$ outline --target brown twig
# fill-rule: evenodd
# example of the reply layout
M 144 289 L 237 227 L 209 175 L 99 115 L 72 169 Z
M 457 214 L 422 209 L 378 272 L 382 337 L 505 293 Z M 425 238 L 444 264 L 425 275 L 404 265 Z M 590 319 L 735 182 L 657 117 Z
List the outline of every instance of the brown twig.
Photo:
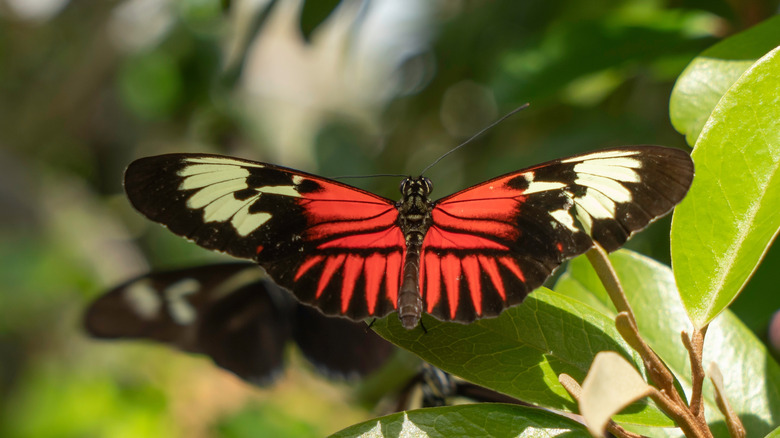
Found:
M 715 390 L 715 397 L 718 408 L 724 414 L 729 433 L 732 438 L 743 438 L 746 436 L 746 432 L 741 421 L 729 404 L 723 392 L 723 379 L 720 371 L 715 362 L 711 362 L 709 369 L 709 375 Z
M 693 334 L 690 338 L 684 330 L 681 334 L 682 342 L 689 354 L 692 373 L 692 390 L 690 404 L 690 409 L 695 417 L 704 424 L 707 424 L 704 416 L 702 388 L 705 375 L 702 362 L 704 338 L 708 327 L 706 325 L 700 329 L 694 329 Z
M 655 389 L 650 396 L 664 411 L 668 415 L 674 420 L 678 427 L 682 430 L 686 437 L 705 438 L 713 438 L 713 435 L 707 426 L 702 427 L 684 403 L 677 403 L 670 398 L 668 392 Z
M 652 392 L 650 396 L 676 423 L 683 431 L 687 437 L 712 438 L 712 434 L 706 423 L 701 405 L 701 387 L 699 382 L 698 395 L 698 404 L 695 411 L 686 404 L 674 385 L 675 381 L 672 374 L 663 362 L 642 338 L 638 331 L 636 319 L 605 250 L 597 244 L 590 250 L 586 254 L 619 313 L 616 318 L 616 327 L 623 338 L 641 357 L 650 379 L 657 389 Z M 694 332 L 694 338 L 690 343 L 691 361 L 698 360 L 698 367 L 701 368 L 701 353 L 703 345 L 704 332 Z
M 607 252 L 596 243 L 593 248 L 586 252 L 587 257 L 605 288 L 618 313 L 625 312 L 635 326 L 637 324 L 632 310 L 623 290 L 616 273 L 609 260 Z
M 640 354 L 651 381 L 660 390 L 676 405 L 685 405 L 684 401 L 677 391 L 674 385 L 675 380 L 672 374 L 657 355 L 646 343 L 641 337 L 638 331 L 637 327 L 624 311 L 617 315 L 615 320 L 617 329 L 625 341 L 636 351 Z

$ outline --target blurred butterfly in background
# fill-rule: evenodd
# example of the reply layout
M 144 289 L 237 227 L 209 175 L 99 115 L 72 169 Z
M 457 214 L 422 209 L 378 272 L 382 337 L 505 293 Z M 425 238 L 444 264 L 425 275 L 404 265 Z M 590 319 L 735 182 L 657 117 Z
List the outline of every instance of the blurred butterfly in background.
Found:
M 395 347 L 371 331 L 366 324 L 353 322 L 342 318 L 330 318 L 310 307 L 298 303 L 291 295 L 274 284 L 261 269 L 251 263 L 239 262 L 209 265 L 149 274 L 135 278 L 111 290 L 93 302 L 85 314 L 84 322 L 88 333 L 95 337 L 111 339 L 122 338 L 155 340 L 188 352 L 208 355 L 219 366 L 254 384 L 261 385 L 270 383 L 283 369 L 285 348 L 293 340 L 304 356 L 322 373 L 329 377 L 350 378 L 367 375 L 383 366 L 395 351 Z
M 420 408 L 450 406 L 459 404 L 481 402 L 519 404 L 527 406 L 533 406 L 496 391 L 469 382 L 452 375 L 430 364 L 424 362 L 421 366 L 419 371 L 400 391 L 394 402 L 393 407 L 386 408 L 384 413 L 389 413 Z
M 340 182 L 280 166 L 217 155 L 195 154 L 172 154 L 142 158 L 130 164 L 125 175 L 125 190 L 134 207 L 149 218 L 203 247 L 258 262 L 276 283 L 291 291 L 302 302 L 318 308 L 322 313 L 360 320 L 397 311 L 405 329 L 415 328 L 424 311 L 443 321 L 467 323 L 479 318 L 496 316 L 506 308 L 522 302 L 526 295 L 541 285 L 561 263 L 590 249 L 596 243 L 611 252 L 621 247 L 630 236 L 669 211 L 684 198 L 693 180 L 694 168 L 687 151 L 657 146 L 633 146 L 608 149 L 556 160 L 500 176 L 435 201 L 431 200 L 432 181 L 422 176 L 401 181 L 401 199 L 397 202 Z

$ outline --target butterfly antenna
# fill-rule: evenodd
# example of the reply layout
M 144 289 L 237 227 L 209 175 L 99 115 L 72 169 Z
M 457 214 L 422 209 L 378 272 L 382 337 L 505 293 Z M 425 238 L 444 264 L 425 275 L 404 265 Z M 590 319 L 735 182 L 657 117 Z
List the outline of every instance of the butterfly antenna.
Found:
M 459 145 L 450 150 L 442 155 L 424 169 L 419 175 L 422 175 L 428 170 L 435 165 L 440 161 L 449 155 L 453 153 L 459 149 L 465 146 L 480 136 L 484 133 L 518 112 L 526 108 L 531 104 L 526 103 L 511 111 L 478 132 Z

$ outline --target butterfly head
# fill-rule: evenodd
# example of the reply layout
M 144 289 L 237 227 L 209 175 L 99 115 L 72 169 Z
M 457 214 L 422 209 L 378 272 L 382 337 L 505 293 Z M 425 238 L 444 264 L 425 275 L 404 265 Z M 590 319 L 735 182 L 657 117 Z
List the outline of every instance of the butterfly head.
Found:
M 416 178 L 412 177 L 407 177 L 402 180 L 399 188 L 404 197 L 417 196 L 427 198 L 431 193 L 433 189 L 433 184 L 431 180 L 425 177 L 421 176 Z

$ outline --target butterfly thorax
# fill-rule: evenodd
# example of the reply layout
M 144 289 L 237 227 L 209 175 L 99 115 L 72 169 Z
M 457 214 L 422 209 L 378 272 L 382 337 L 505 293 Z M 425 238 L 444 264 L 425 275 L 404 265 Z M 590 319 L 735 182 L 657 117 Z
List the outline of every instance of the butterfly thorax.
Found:
M 399 291 L 397 305 L 399 317 L 404 327 L 408 329 L 414 328 L 419 322 L 422 311 L 422 299 L 419 289 L 419 276 L 420 252 L 425 235 L 432 223 L 431 213 L 435 204 L 429 199 L 432 188 L 432 182 L 423 176 L 416 178 L 408 177 L 403 180 L 400 187 L 403 197 L 396 205 L 399 211 L 398 224 L 404 236 L 406 247 L 406 254 L 404 262 L 401 287 Z

